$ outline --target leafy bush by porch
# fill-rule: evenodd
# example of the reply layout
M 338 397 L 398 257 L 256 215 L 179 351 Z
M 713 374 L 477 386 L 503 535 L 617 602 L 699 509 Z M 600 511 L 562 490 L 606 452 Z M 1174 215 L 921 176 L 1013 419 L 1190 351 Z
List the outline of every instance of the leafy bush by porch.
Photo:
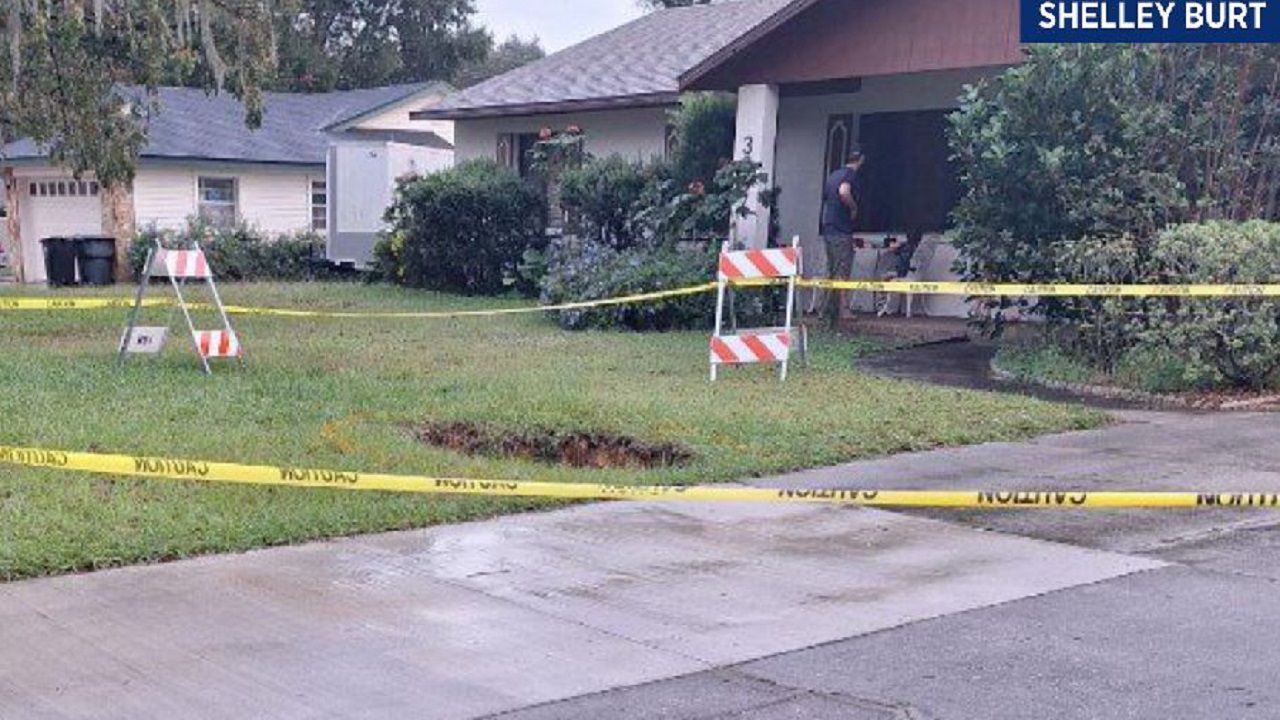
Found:
M 407 286 L 491 295 L 515 287 L 526 293 L 537 287 L 546 302 L 575 302 L 705 283 L 715 275 L 709 252 L 727 238 L 734 214 L 746 215 L 745 199 L 764 178 L 758 163 L 733 160 L 734 104 L 731 98 L 700 94 L 686 99 L 672 117 L 678 138 L 671 159 L 640 163 L 616 155 L 598 159 L 585 152 L 586 140 L 581 128 L 543 129 L 530 157 L 535 176 L 522 181 L 515 172 L 484 160 L 466 163 L 450 171 L 403 183 L 386 217 L 393 227 L 376 249 L 378 276 Z M 707 325 L 709 303 L 695 297 L 649 307 L 568 313 L 560 319 L 564 327 L 620 327 L 636 330 L 664 330 Z M 544 249 L 545 195 L 567 212 L 566 240 Z M 702 249 L 693 252 L 681 247 L 697 243 Z
M 733 158 L 736 129 L 736 100 L 733 96 L 714 93 L 694 93 L 683 96 L 679 107 L 671 113 L 671 124 L 674 135 L 674 147 L 671 160 L 674 180 L 683 186 L 697 182 L 706 183 L 712 180 L 718 170 Z
M 704 284 L 714 276 L 717 255 L 706 246 L 681 249 L 674 246 L 644 246 L 618 250 L 608 244 L 586 239 L 566 238 L 553 243 L 548 253 L 550 260 L 542 286 L 541 301 L 546 305 L 608 298 Z M 655 303 L 557 312 L 557 321 L 563 328 L 572 330 L 621 328 L 637 331 L 667 331 L 679 329 L 711 328 L 714 316 L 714 297 L 705 293 Z
M 544 243 L 545 205 L 543 197 L 513 171 L 490 161 L 477 160 L 461 164 L 455 168 L 402 183 L 386 216 L 391 229 L 375 249 L 377 275 L 410 287 L 484 295 L 496 295 L 521 284 L 520 266 L 528 250 L 538 248 Z
M 642 211 L 647 189 L 663 169 L 659 163 L 644 164 L 628 160 L 619 155 L 612 155 L 606 158 L 589 160 L 579 167 L 566 171 L 561 178 L 560 203 L 570 216 L 569 231 L 580 238 L 604 243 L 616 249 L 626 249 L 642 241 L 650 229 L 642 222 Z
M 1028 62 L 967 93 L 952 120 L 952 141 L 965 192 L 955 212 L 955 243 L 964 255 L 966 278 L 983 281 L 1115 283 L 1192 281 L 1198 272 L 1206 277 L 1273 269 L 1253 259 L 1270 252 L 1270 230 L 1257 225 L 1212 225 L 1161 235 L 1165 228 L 1223 220 L 1277 219 L 1280 189 L 1280 50 L 1270 46 L 1212 46 L 1104 45 L 1031 47 Z M 1256 386 L 1274 371 L 1260 329 L 1240 321 L 1239 311 L 1255 314 L 1271 303 L 1241 305 L 1238 301 L 1148 302 L 1084 298 L 1043 300 L 1033 310 L 1066 329 L 1071 351 L 1106 372 L 1137 349 L 1161 342 L 1183 343 L 1188 382 Z M 993 331 L 998 331 L 1005 309 L 1035 300 L 1008 299 L 988 302 Z M 1177 238 L 1192 235 L 1199 240 L 1180 244 Z
M 616 158 L 589 161 L 580 169 L 566 174 L 562 197 L 568 202 L 581 204 L 570 206 L 582 235 L 553 243 L 542 258 L 546 268 L 540 284 L 544 303 L 576 302 L 704 284 L 715 278 L 717 254 L 732 218 L 760 178 L 759 165 L 749 162 L 726 163 L 709 183 L 680 188 L 669 165 L 659 164 L 644 166 Z M 567 329 L 619 328 L 645 332 L 710 327 L 715 306 L 708 295 L 672 299 L 661 303 L 558 313 L 558 322 Z M 593 198 L 610 198 L 617 202 L 594 202 Z

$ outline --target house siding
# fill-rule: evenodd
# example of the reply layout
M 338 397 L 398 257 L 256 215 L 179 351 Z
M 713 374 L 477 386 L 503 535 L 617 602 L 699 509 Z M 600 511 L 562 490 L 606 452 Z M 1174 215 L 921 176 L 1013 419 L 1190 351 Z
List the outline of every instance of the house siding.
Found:
M 247 173 L 239 176 L 238 200 L 240 214 L 244 221 L 270 233 L 285 233 L 310 229 L 311 223 L 310 198 L 310 183 L 312 179 L 323 179 L 323 173 L 318 170 L 306 172 L 291 172 Z
M 142 167 L 136 175 L 133 190 L 136 216 L 141 227 L 153 226 L 163 229 L 181 229 L 196 210 L 196 193 L 195 174 L 192 169 L 175 167 L 167 168 Z
M 631 160 L 644 161 L 663 156 L 665 149 L 665 132 L 668 108 L 655 107 L 623 110 L 562 114 L 550 114 L 488 119 L 460 120 L 455 124 L 455 150 L 458 161 L 495 158 L 497 135 L 508 133 L 534 133 L 543 128 L 562 130 L 575 124 L 584 130 L 588 152 L 599 157 L 618 155 Z
M 278 167 L 212 163 L 185 165 L 172 165 L 161 163 L 143 163 L 134 182 L 134 203 L 139 227 L 155 226 L 164 229 L 181 229 L 198 211 L 197 189 L 199 177 L 235 178 L 237 185 L 237 210 L 242 221 L 264 232 L 275 234 L 309 230 L 311 226 L 310 182 L 326 178 L 323 166 Z
M 354 127 L 361 130 L 386 130 L 432 132 L 450 143 L 454 143 L 455 133 L 454 122 L 443 120 L 411 120 L 410 113 L 428 109 L 439 102 L 440 97 L 435 97 L 416 105 L 406 105 L 373 115 L 357 123 Z

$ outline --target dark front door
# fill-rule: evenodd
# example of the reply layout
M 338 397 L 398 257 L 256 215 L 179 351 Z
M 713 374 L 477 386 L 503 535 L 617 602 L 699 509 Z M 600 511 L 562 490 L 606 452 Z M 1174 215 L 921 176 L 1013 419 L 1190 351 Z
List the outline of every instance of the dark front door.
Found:
M 869 231 L 936 232 L 949 228 L 949 215 L 959 196 L 959 185 L 946 136 L 947 116 L 950 110 L 868 114 L 860 118 L 860 145 L 867 158 L 863 170 L 865 177 L 865 208 L 859 223 L 861 229 Z

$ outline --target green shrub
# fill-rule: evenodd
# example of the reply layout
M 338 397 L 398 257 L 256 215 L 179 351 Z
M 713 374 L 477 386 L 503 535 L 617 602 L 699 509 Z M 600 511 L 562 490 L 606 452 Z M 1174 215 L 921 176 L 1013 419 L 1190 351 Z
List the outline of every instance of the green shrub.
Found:
M 751 191 L 767 178 L 758 163 L 743 160 L 722 165 L 707 184 L 699 181 L 683 186 L 669 168 L 656 168 L 640 202 L 639 210 L 633 222 L 646 230 L 647 235 L 661 243 L 692 241 L 714 242 L 728 237 L 732 217 L 750 213 L 744 202 Z M 761 195 L 770 199 L 776 194 L 765 190 Z
M 336 278 L 324 261 L 324 239 L 313 233 L 297 233 L 271 237 L 248 225 L 240 224 L 233 227 L 220 227 L 192 219 L 182 231 L 164 230 L 151 226 L 140 230 L 129 249 L 128 262 L 135 279 L 140 277 L 148 254 L 158 239 L 165 248 L 180 249 L 189 247 L 192 240 L 199 241 L 219 281 L 297 281 Z
M 964 257 L 966 279 L 989 282 L 1135 282 L 1153 274 L 1151 245 L 1163 227 L 1213 219 L 1276 218 L 1280 178 L 1280 120 L 1273 87 L 1280 74 L 1280 49 L 1275 46 L 1139 45 L 1045 45 L 1028 47 L 1027 62 L 1003 73 L 994 81 L 966 91 L 960 110 L 952 116 L 951 140 L 965 192 L 954 213 L 954 240 Z M 1051 321 L 1080 325 L 1086 334 L 1112 322 L 1117 302 L 1046 299 L 1036 308 Z M 1132 346 L 1102 337 L 1093 343 L 1097 362 L 1108 366 Z M 1095 260 L 1102 254 L 1126 256 L 1121 266 Z M 990 303 L 997 309 L 1026 300 L 1007 300 Z M 1136 336 L 1126 331 L 1120 340 L 1132 341 Z
M 1178 358 L 1183 368 L 1183 379 L 1189 386 L 1232 386 L 1258 388 L 1274 385 L 1280 372 L 1280 303 L 1270 299 L 1243 297 L 1239 298 L 1166 298 L 1145 303 L 1140 341 L 1144 350 Z M 1280 275 L 1280 224 L 1258 221 L 1241 223 L 1217 222 L 1173 227 L 1158 235 L 1152 250 L 1152 263 L 1159 269 L 1156 279 L 1168 282 L 1251 284 L 1273 283 Z
M 655 166 L 647 166 L 627 160 L 617 154 L 603 159 L 590 159 L 580 167 L 564 172 L 560 180 L 560 204 L 570 215 L 570 230 L 579 237 L 600 241 L 619 249 L 633 246 L 644 237 L 645 229 L 638 219 L 647 186 L 654 178 L 659 169 Z
M 691 249 L 661 248 L 642 246 L 620 251 L 604 243 L 591 240 L 568 238 L 554 242 L 548 252 L 548 271 L 543 281 L 541 299 L 544 304 L 558 304 L 608 298 L 704 284 L 714 277 L 717 256 L 707 248 Z M 714 297 L 706 293 L 663 301 L 631 305 L 556 312 L 558 324 L 567 329 L 627 329 L 637 331 L 665 331 L 694 328 L 710 328 L 714 318 Z
M 491 161 L 470 161 L 452 169 L 401 183 L 386 218 L 392 228 L 375 249 L 376 269 L 381 277 L 411 287 L 474 294 L 497 294 L 520 285 L 520 267 L 527 251 L 539 248 L 545 241 L 544 225 L 547 214 L 543 197 L 514 172 Z
M 1113 375 L 1114 383 L 1122 387 L 1135 388 L 1146 392 L 1164 394 L 1181 392 L 1205 387 L 1204 383 L 1188 377 L 1185 363 L 1175 355 L 1162 348 L 1149 345 L 1140 345 L 1127 352 L 1116 361 Z
M 1140 298 L 1078 298 L 1063 301 L 1079 319 L 1056 326 L 1049 336 L 1063 354 L 1120 384 L 1152 392 L 1170 392 L 1228 387 L 1260 389 L 1280 383 L 1280 301 L 1260 297 L 1202 298 L 1176 297 Z M 1139 244 L 1124 238 L 1107 243 L 1084 241 L 1062 244 L 1056 257 L 1064 276 L 1082 278 L 1091 283 L 1212 284 L 1266 284 L 1280 277 L 1280 223 L 1214 221 L 1174 226 L 1157 234 L 1140 260 Z
M 684 94 L 678 108 L 671 113 L 670 119 L 674 134 L 675 144 L 672 155 L 673 179 L 683 188 L 693 182 L 710 183 L 719 169 L 734 159 L 736 128 L 736 99 L 731 95 L 711 93 Z

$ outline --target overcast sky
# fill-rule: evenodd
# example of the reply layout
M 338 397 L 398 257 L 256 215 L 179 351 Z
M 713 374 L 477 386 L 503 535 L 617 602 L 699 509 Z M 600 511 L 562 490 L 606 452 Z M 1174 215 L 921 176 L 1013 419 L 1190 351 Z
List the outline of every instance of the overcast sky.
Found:
M 556 51 L 640 16 L 643 12 L 636 0 L 477 0 L 478 13 L 477 24 L 488 27 L 499 41 L 514 33 L 527 39 L 536 36 L 541 39 L 543 47 L 550 53 Z

